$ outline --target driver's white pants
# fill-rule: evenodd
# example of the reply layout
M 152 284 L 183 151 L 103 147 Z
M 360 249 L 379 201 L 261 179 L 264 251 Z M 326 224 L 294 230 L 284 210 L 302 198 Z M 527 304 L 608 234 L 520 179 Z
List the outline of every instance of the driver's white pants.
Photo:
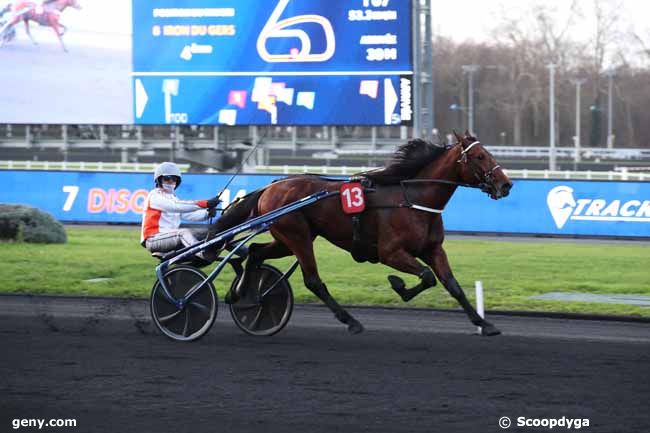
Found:
M 198 241 L 190 229 L 183 228 L 173 231 L 157 234 L 146 239 L 145 244 L 146 249 L 153 253 L 154 252 L 167 252 L 198 243 Z

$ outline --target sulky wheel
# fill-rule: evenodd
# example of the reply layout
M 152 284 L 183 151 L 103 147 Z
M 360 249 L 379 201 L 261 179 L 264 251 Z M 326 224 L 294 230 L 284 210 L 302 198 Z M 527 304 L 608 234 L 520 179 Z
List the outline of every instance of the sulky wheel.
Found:
M 283 276 L 282 272 L 270 265 L 263 264 L 258 268 L 251 271 L 250 280 L 251 284 L 243 290 L 241 298 L 235 303 L 230 305 L 231 315 L 236 325 L 245 333 L 256 336 L 271 336 L 283 329 L 289 321 L 293 307 L 293 294 L 290 284 L 286 279 L 275 286 L 272 291 L 265 293 L 277 281 Z M 236 277 L 231 286 L 232 291 L 237 284 L 240 277 Z
M 161 332 L 173 340 L 182 341 L 193 341 L 205 335 L 213 324 L 215 320 L 218 308 L 218 298 L 214 287 L 210 282 L 206 282 L 204 286 L 188 300 L 186 304 L 180 308 L 167 298 L 159 281 L 156 281 L 152 290 L 150 303 L 151 313 L 155 324 Z M 167 271 L 164 276 L 166 285 L 174 298 L 180 299 L 192 288 L 206 279 L 206 275 L 200 270 L 191 266 L 181 265 Z

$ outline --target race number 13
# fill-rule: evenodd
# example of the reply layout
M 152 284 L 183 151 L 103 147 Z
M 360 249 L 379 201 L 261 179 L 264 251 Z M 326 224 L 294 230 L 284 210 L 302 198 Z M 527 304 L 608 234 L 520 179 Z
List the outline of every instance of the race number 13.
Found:
M 349 183 L 345 183 L 341 185 L 340 190 L 341 202 L 344 213 L 351 214 L 363 212 L 365 208 L 365 199 L 362 186 L 357 182 L 353 182 Z

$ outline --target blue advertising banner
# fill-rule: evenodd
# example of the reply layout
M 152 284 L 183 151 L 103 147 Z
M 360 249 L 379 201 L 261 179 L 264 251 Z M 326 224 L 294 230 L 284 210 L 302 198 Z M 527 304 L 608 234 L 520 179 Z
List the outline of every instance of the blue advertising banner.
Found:
M 412 93 L 411 0 L 218 0 L 133 0 L 133 85 L 135 122 L 141 124 L 176 124 L 337 125 L 354 124 L 377 125 L 412 124 L 411 105 Z
M 0 182 L 5 186 L 0 196 L 0 203 L 26 204 L 48 212 L 61 221 L 74 222 L 119 223 L 139 223 L 144 210 L 143 206 L 148 193 L 154 186 L 152 175 L 144 173 L 68 172 L 21 171 L 0 171 Z M 228 182 L 230 175 L 220 174 L 185 174 L 178 195 L 181 199 L 207 199 L 217 194 Z M 278 176 L 269 175 L 247 175 L 237 177 L 222 195 L 223 205 L 227 206 L 234 199 L 268 184 Z
M 445 229 L 452 231 L 509 233 L 584 236 L 650 237 L 650 182 L 563 181 L 559 180 L 514 180 L 515 185 L 507 198 L 496 201 L 490 200 L 485 194 L 475 190 L 460 188 L 452 198 L 444 215 Z
M 650 182 L 557 181 L 553 180 L 515 180 L 515 185 L 509 197 L 494 202 L 478 190 L 459 188 L 445 210 L 443 218 L 447 231 L 580 236 L 598 236 L 650 238 Z M 0 184 L 4 185 L 0 197 L 0 203 L 22 203 L 47 211 L 59 220 L 73 222 L 122 223 L 139 223 L 148 191 L 153 187 L 152 175 L 143 173 L 65 172 L 18 171 L 0 171 Z M 206 199 L 216 194 L 227 182 L 231 175 L 224 174 L 185 174 L 179 197 L 190 199 Z M 280 177 L 275 175 L 239 175 L 222 196 L 226 205 L 235 198 L 262 187 Z

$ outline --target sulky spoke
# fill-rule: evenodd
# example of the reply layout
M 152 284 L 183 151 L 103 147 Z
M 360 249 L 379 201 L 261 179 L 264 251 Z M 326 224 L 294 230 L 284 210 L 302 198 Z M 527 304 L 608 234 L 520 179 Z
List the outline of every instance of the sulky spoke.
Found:
M 269 273 L 265 272 L 264 271 L 262 278 L 259 279 L 258 286 L 258 292 L 259 294 L 263 293 L 263 288 L 265 287 L 264 283 L 269 279 Z
M 279 320 L 276 320 L 277 316 L 274 311 L 276 309 L 271 306 L 269 306 L 269 312 L 273 326 L 274 326 L 279 323 Z
M 161 324 L 169 321 L 175 318 L 180 314 L 182 310 L 178 310 L 173 313 L 159 318 L 159 321 Z
M 263 307 L 261 305 L 255 317 L 250 326 L 251 331 L 252 330 L 255 330 L 259 329 L 259 326 L 261 319 Z
M 189 305 L 191 305 L 201 311 L 206 314 L 209 314 L 210 312 L 210 308 L 204 305 L 194 301 L 191 301 Z
M 185 322 L 182 334 L 186 338 L 189 332 L 190 316 L 189 309 L 186 309 Z

